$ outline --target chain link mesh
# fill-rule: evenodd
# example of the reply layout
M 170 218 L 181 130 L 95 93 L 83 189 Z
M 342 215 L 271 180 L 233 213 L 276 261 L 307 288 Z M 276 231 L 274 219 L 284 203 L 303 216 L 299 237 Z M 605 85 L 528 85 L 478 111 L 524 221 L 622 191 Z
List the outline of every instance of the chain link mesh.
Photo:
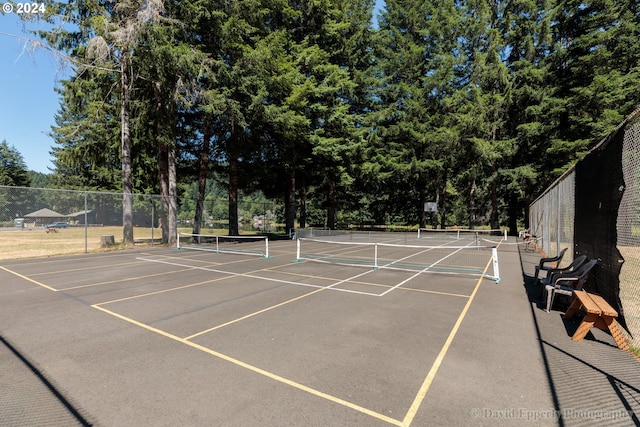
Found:
M 618 248 L 624 259 L 624 263 L 621 269 L 620 278 L 620 298 L 629 330 L 634 337 L 628 337 L 634 347 L 640 348 L 640 212 L 640 117 L 627 126 L 624 134 L 622 160 L 622 166 L 625 185 L 624 193 L 619 207 L 617 224 Z
M 0 259 L 20 258 L 77 253 L 102 249 L 104 236 L 112 236 L 115 246 L 123 242 L 123 193 L 116 193 L 20 187 L 0 186 Z M 162 244 L 162 226 L 168 224 L 164 201 L 159 195 L 133 194 L 133 212 L 134 240 L 136 244 Z M 275 201 L 268 200 L 248 201 L 238 201 L 239 228 L 241 233 L 276 233 L 282 231 L 277 221 L 278 207 Z M 224 234 L 228 233 L 228 199 L 217 198 L 205 200 L 201 228 L 201 232 Z M 183 200 L 183 206 L 178 206 L 176 228 L 182 232 L 190 232 L 194 226 L 195 202 L 187 203 Z M 57 222 L 62 223 L 51 227 L 46 226 Z
M 123 194 L 66 190 L 0 186 L 0 240 L 2 244 L 0 250 L 0 259 L 32 257 L 87 252 L 105 247 L 105 242 L 117 244 L 122 241 L 122 216 Z M 133 194 L 133 219 L 135 243 L 153 244 L 162 242 L 162 233 L 158 227 L 165 216 L 161 196 Z M 102 236 L 114 236 L 105 240 Z
M 572 249 L 573 245 L 573 227 L 575 216 L 575 173 L 571 171 L 563 176 L 546 192 L 534 202 L 530 208 L 530 233 L 538 238 L 538 246 L 549 256 L 556 256 L 563 248 L 569 248 L 562 261 L 562 266 L 568 265 L 573 259 Z
M 621 167 L 624 180 L 624 188 L 609 188 L 612 194 L 624 190 L 615 225 L 617 234 L 616 245 L 624 260 L 619 276 L 619 299 L 627 329 L 625 334 L 631 346 L 640 350 L 640 267 L 640 110 L 636 110 L 616 131 L 623 131 L 622 160 L 620 165 L 607 164 L 606 167 Z M 568 171 L 530 205 L 530 233 L 539 238 L 538 243 L 544 253 L 550 256 L 556 255 L 562 248 L 570 248 L 563 260 L 563 266 L 571 261 L 575 244 L 575 202 L 576 174 L 573 168 Z M 591 242 L 596 245 L 601 243 Z

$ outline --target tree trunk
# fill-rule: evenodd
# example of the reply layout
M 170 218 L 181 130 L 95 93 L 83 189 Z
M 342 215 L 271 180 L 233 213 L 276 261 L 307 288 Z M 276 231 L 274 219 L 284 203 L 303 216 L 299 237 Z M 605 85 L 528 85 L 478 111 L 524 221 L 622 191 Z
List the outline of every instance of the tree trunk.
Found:
M 231 236 L 235 236 L 239 235 L 238 220 L 238 193 L 239 181 L 238 160 L 236 156 L 230 154 L 228 159 L 229 163 L 229 177 L 228 200 L 228 222 L 229 230 L 228 234 Z
M 469 223 L 468 224 L 468 228 L 470 229 L 474 229 L 475 215 L 475 181 L 472 181 L 470 186 L 469 193 L 469 198 L 468 219 Z
M 163 143 L 161 138 L 158 138 L 158 166 L 159 170 L 158 175 L 160 186 L 162 205 L 162 211 L 159 216 L 159 223 L 162 233 L 162 242 L 166 244 L 169 242 L 168 223 L 168 214 L 170 210 L 169 171 L 168 148 L 165 143 Z
M 228 177 L 229 181 L 228 192 L 228 224 L 229 230 L 228 235 L 233 236 L 239 235 L 238 222 L 238 202 L 239 180 L 238 159 L 237 150 L 239 142 L 239 137 L 236 131 L 234 119 L 232 119 L 230 124 L 231 132 L 227 154 L 229 166 Z
M 125 51 L 120 59 L 121 69 L 121 135 L 122 157 L 123 204 L 122 208 L 123 220 L 123 241 L 125 245 L 133 245 L 134 241 L 133 224 L 133 195 L 131 153 L 131 142 L 129 124 L 131 87 L 130 89 L 130 58 Z
M 327 193 L 327 227 L 332 230 L 336 228 L 336 187 L 335 180 L 331 180 L 329 183 L 329 187 Z
M 167 233 L 168 239 L 168 243 L 175 243 L 177 239 L 177 179 L 176 166 L 175 145 L 172 145 L 168 151 L 168 177 L 169 181 L 168 190 L 169 200 L 168 198 L 169 205 L 169 209 L 167 213 L 168 219 L 168 229 Z
M 524 204 L 524 228 L 526 229 L 530 229 L 531 227 L 531 219 L 529 215 L 529 210 L 531 202 L 532 201 L 528 198 L 523 202 Z
M 285 223 L 286 233 L 291 233 L 295 228 L 295 184 L 295 171 L 292 170 L 287 172 L 286 180 L 285 199 Z
M 300 228 L 305 228 L 307 225 L 307 181 L 304 175 L 305 174 L 301 174 L 300 181 Z
M 424 209 L 426 201 L 426 193 L 424 185 L 420 185 L 418 191 L 419 196 L 418 199 L 418 210 L 419 228 L 426 228 L 426 214 Z
M 307 213 L 306 208 L 306 181 L 303 173 L 301 177 L 300 190 L 300 201 L 299 228 L 306 228 Z
M 490 187 L 491 212 L 490 217 L 490 229 L 499 229 L 498 201 L 497 188 L 496 180 L 494 179 Z
M 509 234 L 513 236 L 518 234 L 517 225 L 518 214 L 520 209 L 518 202 L 518 197 L 513 193 L 509 195 L 510 204 L 509 202 L 509 217 L 508 221 L 509 227 Z
M 446 201 L 447 203 L 446 195 L 447 183 L 448 177 L 446 169 L 443 175 L 443 181 L 441 191 L 441 198 L 439 206 L 440 208 L 439 213 L 440 211 L 440 223 L 441 221 L 440 228 L 442 229 L 446 229 Z
M 212 136 L 208 127 L 208 123 L 205 121 L 205 133 L 203 139 L 199 162 L 198 189 L 195 214 L 194 219 L 194 224 L 192 232 L 194 234 L 200 234 L 203 217 L 204 207 L 204 201 L 206 193 L 206 183 L 208 172 L 209 161 L 211 140 Z

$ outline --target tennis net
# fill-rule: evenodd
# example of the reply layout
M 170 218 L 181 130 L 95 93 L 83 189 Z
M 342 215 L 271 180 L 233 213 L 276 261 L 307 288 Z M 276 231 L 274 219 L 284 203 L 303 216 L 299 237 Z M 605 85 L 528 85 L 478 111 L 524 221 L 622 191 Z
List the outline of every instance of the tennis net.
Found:
M 179 233 L 177 237 L 177 249 L 187 249 L 207 251 L 211 251 L 217 253 L 226 253 L 261 256 L 265 258 L 269 258 L 269 246 L 268 237 L 259 235 L 237 236 L 211 235 L 201 234 Z
M 303 238 L 299 238 L 297 242 L 297 261 L 312 261 L 349 266 L 361 266 L 377 269 L 389 269 L 409 271 L 438 272 L 453 274 L 460 274 L 485 277 L 499 282 L 499 269 L 497 251 L 496 247 L 475 245 L 459 246 L 433 246 L 397 244 L 374 242 L 350 242 Z
M 418 230 L 418 238 L 441 238 L 464 239 L 473 239 L 478 242 L 482 239 L 486 239 L 490 237 L 502 239 L 507 240 L 507 233 L 505 229 L 504 233 L 501 229 L 491 229 L 487 230 L 483 229 L 442 229 L 420 228 Z
M 352 229 L 342 230 L 312 227 L 313 228 L 304 228 L 296 229 L 295 238 L 301 238 L 322 239 L 350 241 L 374 242 L 383 240 L 393 242 L 415 240 L 415 232 L 393 232 L 378 230 L 356 230 Z

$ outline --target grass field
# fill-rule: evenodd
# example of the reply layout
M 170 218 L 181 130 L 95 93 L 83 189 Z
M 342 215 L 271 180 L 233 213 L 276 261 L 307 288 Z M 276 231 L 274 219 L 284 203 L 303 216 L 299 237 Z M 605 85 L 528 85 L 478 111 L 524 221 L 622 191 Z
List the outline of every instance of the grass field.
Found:
M 47 233 L 46 228 L 28 228 L 22 229 L 0 229 L 0 260 L 51 256 L 84 253 L 85 249 L 85 227 L 70 227 Z M 122 248 L 123 232 L 121 226 L 106 226 L 104 227 L 90 227 L 86 229 L 86 251 L 91 252 L 104 251 Z M 161 244 L 161 231 L 157 229 L 134 227 L 134 239 L 137 245 L 150 245 L 153 233 L 154 244 Z M 101 239 L 102 235 L 113 235 L 116 245 L 106 248 L 101 248 Z
M 85 227 L 71 227 L 59 229 L 55 232 L 48 232 L 44 227 L 25 227 L 24 229 L 6 228 L 0 228 L 0 260 L 32 258 L 85 253 Z M 122 226 L 105 226 L 103 227 L 87 227 L 86 232 L 86 252 L 92 252 L 109 251 L 123 248 L 123 231 Z M 162 234 L 161 230 L 141 227 L 134 227 L 134 239 L 136 247 L 161 244 Z M 101 236 L 113 235 L 116 245 L 105 248 L 101 247 Z M 202 234 L 219 234 L 226 235 L 229 230 L 221 229 L 204 229 Z M 191 233 L 191 228 L 179 228 L 178 233 Z M 255 230 L 253 233 L 241 232 L 241 234 L 255 234 Z

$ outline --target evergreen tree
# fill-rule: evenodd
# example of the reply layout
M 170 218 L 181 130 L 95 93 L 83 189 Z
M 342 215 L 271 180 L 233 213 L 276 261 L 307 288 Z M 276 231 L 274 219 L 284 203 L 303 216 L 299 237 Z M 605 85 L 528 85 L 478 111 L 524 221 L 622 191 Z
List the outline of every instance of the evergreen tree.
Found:
M 452 167 L 450 154 L 455 152 L 453 148 L 458 139 L 453 113 L 457 94 L 462 81 L 459 72 L 461 58 L 458 44 L 459 18 L 453 2 L 446 1 L 418 3 L 390 0 L 380 22 L 377 61 L 378 91 L 379 109 L 373 116 L 375 123 L 368 168 L 382 179 L 382 184 L 391 190 L 387 197 L 388 211 L 392 212 L 400 207 L 399 213 L 407 223 L 419 222 L 420 226 L 425 227 L 424 203 L 428 201 L 433 201 L 446 194 L 448 170 Z
M 408 2 L 404 0 L 388 0 L 377 31 L 371 31 L 372 0 L 322 2 L 278 0 L 224 2 L 209 0 L 168 4 L 152 2 L 50 2 L 49 15 L 73 17 L 76 24 L 69 32 L 57 28 L 41 33 L 51 45 L 77 59 L 76 73 L 61 89 L 61 107 L 52 130 L 56 170 L 52 179 L 59 186 L 163 193 L 170 231 L 180 180 L 200 183 L 194 215 L 200 224 L 208 205 L 206 184 L 214 178 L 227 189 L 230 234 L 238 233 L 239 195 L 257 190 L 285 200 L 285 225 L 294 228 L 299 198 L 299 224 L 306 225 L 311 210 L 314 222 L 334 227 L 347 219 L 427 225 L 423 202 L 437 201 L 441 223 L 508 225 L 515 232 L 524 204 L 638 105 L 639 5 L 633 0 L 606 0 L 582 3 L 567 0 L 455 1 Z M 341 207 L 351 211 L 351 218 L 340 214 Z M 125 240 L 133 239 L 124 228 Z
M 50 134 L 55 143 L 51 152 L 54 159 L 54 173 L 51 177 L 52 182 L 57 188 L 90 189 L 106 191 L 122 191 L 122 182 L 120 173 L 121 163 L 118 118 L 119 97 L 111 89 L 117 82 L 116 75 L 93 69 L 88 69 L 62 83 L 62 88 L 57 90 L 61 96 L 61 106 L 55 117 L 56 124 Z
M 21 154 L 13 146 L 9 146 L 5 139 L 0 144 L 0 185 L 9 186 L 16 186 L 27 187 L 30 185 L 30 181 L 27 167 Z
M 547 106 L 554 103 L 553 88 L 549 84 L 551 80 L 546 60 L 551 48 L 551 33 L 547 0 L 521 0 L 509 2 L 506 6 L 502 28 L 506 45 L 510 47 L 506 63 L 512 77 L 511 100 L 508 115 L 509 120 L 507 124 L 509 134 L 516 138 L 516 151 L 510 159 L 511 163 L 506 174 L 505 199 L 509 201 L 508 223 L 511 234 L 517 234 L 518 220 L 528 224 L 528 205 L 532 200 L 538 180 L 546 180 L 547 173 L 541 169 L 541 161 L 547 148 L 547 136 L 551 127 L 545 119 Z
M 126 245 L 133 244 L 133 203 L 132 144 L 130 124 L 131 104 L 136 70 L 132 68 L 132 58 L 143 34 L 149 26 L 158 21 L 164 11 L 163 1 L 157 0 L 143 2 L 131 0 L 117 2 L 105 1 L 88 3 L 84 2 L 53 2 L 48 9 L 51 17 L 69 17 L 76 25 L 71 32 L 57 28 L 40 34 L 55 48 L 70 52 L 75 60 L 83 64 L 83 68 L 92 68 L 96 63 L 100 67 L 117 65 L 120 94 L 120 104 L 119 119 L 120 123 L 121 163 L 123 202 L 122 216 L 123 220 L 123 240 Z M 117 71 L 111 67 L 110 72 Z
M 550 119 L 554 125 L 551 131 L 552 143 L 548 149 L 548 155 L 557 160 L 549 163 L 546 168 L 555 168 L 558 173 L 586 152 L 593 143 L 598 141 L 613 129 L 627 115 L 637 107 L 640 97 L 635 89 L 639 78 L 640 44 L 637 37 L 640 32 L 639 6 L 636 1 L 614 0 L 581 3 L 572 1 L 560 0 L 554 10 L 551 23 L 553 31 L 553 51 L 549 58 L 549 66 L 553 74 L 554 88 L 557 99 L 557 107 L 551 110 Z
M 500 207 L 499 185 L 516 151 L 515 140 L 509 131 L 509 115 L 513 78 L 503 60 L 507 48 L 500 27 L 500 23 L 503 17 L 505 3 L 482 0 L 476 0 L 467 3 L 464 13 L 464 23 L 467 30 L 464 44 L 468 59 L 468 72 L 469 80 L 466 90 L 468 98 L 463 109 L 463 136 L 466 143 L 470 163 L 474 169 L 469 175 L 468 187 L 469 227 L 474 228 L 478 213 L 473 211 L 479 200 L 488 201 L 490 227 L 494 229 L 499 228 L 499 211 Z

